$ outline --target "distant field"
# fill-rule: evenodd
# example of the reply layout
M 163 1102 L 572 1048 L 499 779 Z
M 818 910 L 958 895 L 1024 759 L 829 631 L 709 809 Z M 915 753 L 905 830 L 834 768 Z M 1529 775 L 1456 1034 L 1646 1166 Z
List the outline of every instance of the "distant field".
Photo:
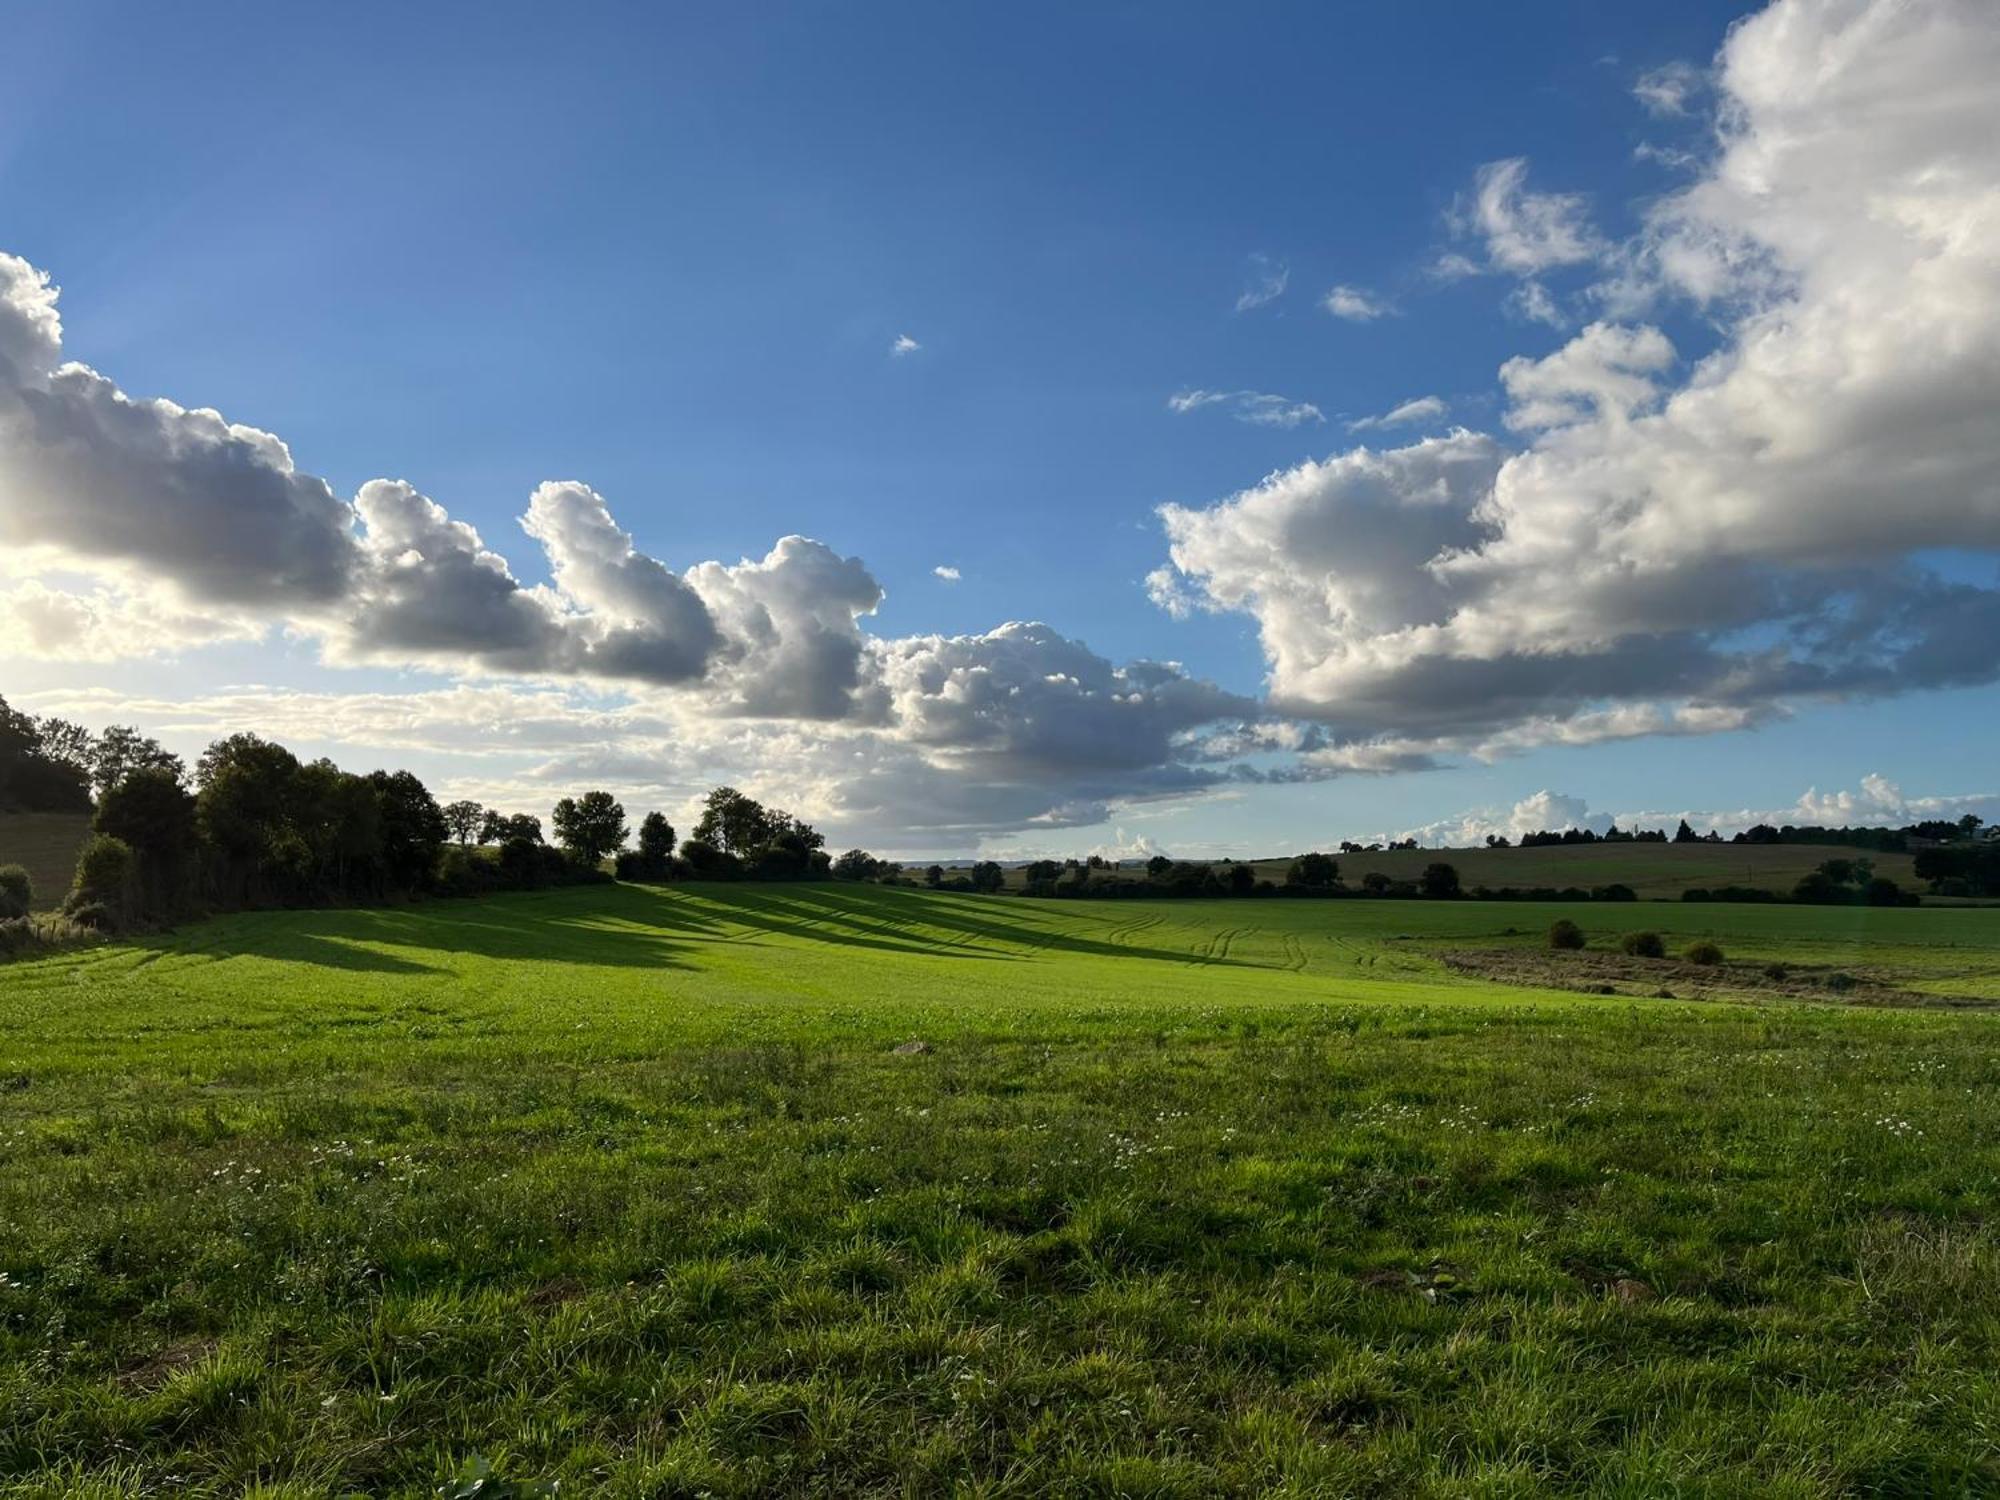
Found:
M 574 1495 L 1950 1495 L 1993 1492 L 2000 1391 L 2000 1018 L 1989 1012 L 1601 998 L 1471 979 L 1445 967 L 1449 954 L 1537 955 L 1554 907 L 1408 902 L 1031 902 L 862 887 L 611 887 L 382 910 L 258 914 L 0 970 L 0 1495 L 426 1496 L 477 1453 L 510 1478 L 560 1478 Z M 1716 937 L 1734 959 L 1879 973 L 1938 1003 L 2000 997 L 2000 911 L 1695 907 L 1576 907 L 1603 965 L 1625 927 Z
M 0 814 L 0 864 L 19 863 L 28 869 L 34 889 L 36 909 L 49 910 L 59 905 L 70 888 L 79 849 L 89 831 L 89 814 L 34 813 L 22 814 Z
M 1589 887 L 1618 883 L 1629 885 L 1643 898 L 1678 899 L 1684 890 L 1732 885 L 1760 887 L 1788 895 L 1799 879 L 1825 861 L 1834 858 L 1869 858 L 1878 873 L 1916 891 L 1924 888 L 1914 875 L 1913 856 L 1842 847 L 1800 845 L 1670 844 L 1601 844 L 1530 848 L 1391 851 L 1372 854 L 1336 855 L 1344 884 L 1357 887 L 1368 873 L 1379 871 L 1393 880 L 1414 881 L 1431 862 L 1446 861 L 1458 869 L 1464 887 Z M 1291 861 L 1290 857 L 1251 861 L 1261 877 L 1282 882 Z M 1142 862 L 1127 861 L 1122 872 L 1132 878 L 1142 873 Z M 1017 888 L 1026 881 L 1022 870 L 1009 869 L 1009 884 Z

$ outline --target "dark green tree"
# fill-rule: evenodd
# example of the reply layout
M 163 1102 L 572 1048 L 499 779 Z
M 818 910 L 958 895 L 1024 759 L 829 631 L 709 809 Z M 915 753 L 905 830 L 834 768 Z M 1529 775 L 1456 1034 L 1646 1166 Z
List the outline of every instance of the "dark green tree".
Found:
M 663 869 L 672 856 L 676 840 L 675 831 L 661 812 L 655 811 L 647 814 L 641 823 L 637 837 L 638 852 L 648 861 Z
M 1457 898 L 1461 893 L 1460 877 L 1455 867 L 1447 862 L 1435 862 L 1428 865 L 1420 877 L 1419 886 L 1425 896 L 1435 898 Z
M 574 860 L 593 869 L 625 843 L 627 828 L 623 807 L 607 792 L 593 789 L 579 798 L 564 798 L 556 804 L 552 817 L 553 828 L 558 841 Z
M 487 811 L 481 804 L 468 798 L 448 803 L 441 809 L 448 832 L 462 846 L 468 846 L 480 837 L 488 816 Z
M 1288 869 L 1286 880 L 1287 885 L 1319 889 L 1331 887 L 1339 881 L 1339 863 L 1331 856 L 1317 851 L 1297 857 Z
M 173 772 L 161 765 L 134 769 L 100 796 L 92 822 L 94 831 L 122 841 L 132 849 L 135 865 L 133 881 L 136 908 L 148 916 L 169 916 L 188 909 L 194 904 L 197 849 L 196 801 Z
M 126 776 L 139 769 L 166 769 L 179 778 L 185 775 L 184 764 L 179 757 L 164 749 L 158 742 L 130 726 L 110 725 L 95 741 L 90 768 L 92 786 L 98 797 L 117 784 Z

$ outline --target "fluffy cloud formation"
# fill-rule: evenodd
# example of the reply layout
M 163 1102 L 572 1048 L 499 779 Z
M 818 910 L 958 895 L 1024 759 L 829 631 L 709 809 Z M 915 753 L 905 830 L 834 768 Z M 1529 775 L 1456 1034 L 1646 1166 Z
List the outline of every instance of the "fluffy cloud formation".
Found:
M 1673 830 L 1682 819 L 1699 832 L 1716 831 L 1726 837 L 1759 824 L 1838 827 L 1853 826 L 1899 827 L 1930 819 L 1955 820 L 1970 812 L 1990 821 L 2000 810 L 2000 793 L 1906 796 L 1897 784 L 1878 774 L 1865 775 L 1857 789 L 1823 793 L 1811 786 L 1790 806 L 1777 808 L 1685 809 L 1674 811 L 1593 811 L 1585 798 L 1542 790 L 1504 810 L 1482 808 L 1389 836 L 1414 839 L 1428 847 L 1472 847 L 1497 834 L 1513 840 L 1535 832 L 1587 829 L 1600 834 L 1611 827 Z
M 84 364 L 62 362 L 57 293 L 45 275 L 15 256 L 0 256 L 0 547 L 54 552 L 112 567 L 142 566 L 186 585 L 192 597 L 221 606 L 292 606 L 304 611 L 337 604 L 350 593 L 363 559 L 350 531 L 351 512 L 322 479 L 296 471 L 287 446 L 271 434 L 163 400 L 134 400 Z
M 602 770 L 636 778 L 646 766 L 767 786 L 843 827 L 970 834 L 1098 821 L 1119 802 L 1196 791 L 1228 775 L 1198 748 L 1199 732 L 1221 718 L 1256 718 L 1260 708 L 1160 663 L 1113 664 L 1043 625 L 1010 624 L 983 635 L 882 640 L 862 628 L 885 595 L 865 564 L 804 536 L 782 537 L 764 557 L 673 570 L 640 549 L 601 495 L 579 481 L 551 481 L 534 489 L 520 524 L 547 560 L 548 584 L 525 584 L 480 533 L 404 480 L 371 479 L 347 503 L 323 480 L 301 472 L 276 436 L 164 401 L 133 399 L 84 366 L 62 363 L 55 288 L 23 260 L 0 256 L 0 653 L 102 660 L 285 629 L 318 642 L 330 663 L 416 665 L 450 675 L 560 684 L 608 695 L 612 709 L 573 712 L 577 699 L 528 698 L 560 723 L 547 726 L 549 757 L 501 787 Z M 1242 420 L 1287 425 L 1319 417 L 1314 408 L 1241 392 L 1230 399 Z M 458 696 L 426 704 L 446 722 L 492 735 L 491 698 Z M 353 745 L 362 726 L 315 703 L 303 739 Z M 247 727 L 283 734 L 275 695 L 260 694 Z M 179 718 L 135 711 L 126 716 L 165 731 Z
M 486 682 L 421 692 L 316 692 L 280 687 L 231 688 L 184 701 L 81 687 L 19 696 L 16 706 L 88 722 L 136 722 L 190 756 L 214 737 L 247 729 L 359 766 L 412 762 L 444 793 L 537 813 L 580 785 L 605 786 L 634 808 L 661 807 L 679 823 L 709 786 L 728 780 L 820 823 L 839 837 L 891 854 L 959 851 L 1019 829 L 1046 833 L 1103 822 L 1117 807 L 1195 795 L 1229 782 L 1230 769 L 1205 756 L 1199 732 L 1211 720 L 1256 709 L 1163 663 L 1113 664 L 1043 626 L 1012 624 L 987 634 L 872 643 L 863 672 L 884 685 L 885 723 L 718 716 L 697 696 L 670 690 L 608 691 Z
M 1148 583 L 1168 607 L 1242 610 L 1258 621 L 1277 710 L 1318 719 L 1335 731 L 1327 755 L 1419 765 L 1441 755 L 1620 733 L 1621 714 L 1671 733 L 1744 724 L 1798 699 L 1986 682 L 2000 672 L 2000 600 L 1989 558 L 2000 546 L 2000 100 L 2000 10 L 1969 0 L 1909 4 L 1782 0 L 1732 30 L 1718 64 L 1718 148 L 1698 180 L 1655 206 L 1632 244 L 1604 247 L 1573 196 L 1530 193 L 1521 161 L 1485 168 L 1469 215 L 1496 267 L 1521 273 L 1586 261 L 1609 267 L 1598 299 L 1627 309 L 1681 299 L 1723 328 L 1714 350 L 1682 366 L 1666 334 L 1647 322 L 1597 321 L 1549 356 L 1512 360 L 1500 371 L 1520 449 L 1462 431 L 1384 453 L 1363 449 L 1302 465 L 1209 508 L 1163 510 L 1173 565 Z M 1948 577 L 1931 569 L 1937 551 L 1960 554 Z

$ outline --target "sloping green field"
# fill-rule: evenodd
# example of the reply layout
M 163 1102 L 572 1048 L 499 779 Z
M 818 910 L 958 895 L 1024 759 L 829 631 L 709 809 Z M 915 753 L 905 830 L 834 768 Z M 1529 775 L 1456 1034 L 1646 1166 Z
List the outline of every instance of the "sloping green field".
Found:
M 1960 1494 L 2000 1491 L 2000 1144 L 1995 1017 L 1983 1009 L 1603 998 L 1464 978 L 1441 961 L 1465 950 L 1535 952 L 1556 908 L 1419 902 L 1040 903 L 865 887 L 610 887 L 386 910 L 257 914 L 0 970 L 0 1495 L 428 1495 L 472 1458 L 585 1495 Z M 2000 999 L 2000 911 L 1590 905 L 1572 912 L 1604 950 L 1624 927 L 1715 938 L 1737 962 L 1839 967 L 1944 1003 Z
M 52 910 L 60 905 L 70 887 L 80 849 L 90 831 L 89 813 L 0 813 L 0 865 L 19 863 L 28 870 L 33 888 L 35 910 Z

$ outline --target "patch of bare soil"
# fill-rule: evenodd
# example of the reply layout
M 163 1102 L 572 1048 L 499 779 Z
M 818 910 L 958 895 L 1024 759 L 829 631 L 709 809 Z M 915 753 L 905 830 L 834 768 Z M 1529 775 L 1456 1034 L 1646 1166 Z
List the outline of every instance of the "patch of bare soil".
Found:
M 130 1390 L 153 1391 L 165 1386 L 173 1376 L 197 1364 L 217 1347 L 214 1339 L 188 1340 L 168 1346 L 140 1362 L 119 1372 L 117 1378 L 120 1384 Z
M 1994 1002 L 1925 993 L 1902 988 L 1878 973 L 1821 966 L 1733 961 L 1704 966 L 1673 958 L 1651 959 L 1610 952 L 1504 949 L 1469 949 L 1445 952 L 1439 956 L 1449 969 L 1502 983 L 1604 995 L 1722 1001 L 1783 999 L 1861 1005 L 1946 1008 L 1994 1008 Z

